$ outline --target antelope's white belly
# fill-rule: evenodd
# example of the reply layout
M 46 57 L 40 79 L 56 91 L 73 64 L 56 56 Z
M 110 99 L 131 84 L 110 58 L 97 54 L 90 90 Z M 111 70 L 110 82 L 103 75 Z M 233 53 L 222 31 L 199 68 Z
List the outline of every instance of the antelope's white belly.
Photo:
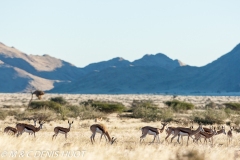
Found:
M 184 132 L 180 132 L 178 133 L 182 136 L 187 136 L 190 135 Z
M 34 132 L 31 130 L 27 130 L 29 129 L 24 128 L 23 132 L 32 133 Z
M 57 133 L 65 134 L 67 132 L 60 131 Z
M 154 135 L 155 137 L 156 134 L 157 133 L 150 130 L 148 132 L 149 135 Z
M 96 128 L 96 132 L 102 134 L 102 130 L 101 130 L 98 128 Z

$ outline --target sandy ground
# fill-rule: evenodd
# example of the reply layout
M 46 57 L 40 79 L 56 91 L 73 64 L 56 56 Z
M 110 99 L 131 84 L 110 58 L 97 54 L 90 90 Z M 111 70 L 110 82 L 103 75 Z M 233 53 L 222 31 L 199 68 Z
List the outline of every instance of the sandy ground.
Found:
M 174 99 L 172 95 L 155 95 L 141 94 L 117 95 L 91 94 L 45 94 L 42 99 L 43 100 L 47 100 L 53 97 L 61 96 L 65 98 L 70 104 L 79 104 L 80 102 L 89 100 L 89 99 L 105 101 L 111 101 L 120 102 L 124 104 L 126 106 L 130 106 L 133 100 L 150 100 L 160 107 L 164 107 L 164 101 L 170 100 Z M 182 101 L 189 102 L 194 104 L 196 108 L 200 108 L 205 107 L 206 103 L 213 102 L 217 104 L 222 104 L 228 102 L 240 102 L 240 96 L 177 96 L 175 99 Z M 4 106 L 5 105 L 27 105 L 31 97 L 31 94 L 20 94 L 14 93 L 12 94 L 0 93 L 0 107 Z M 38 98 L 34 97 L 34 101 Z

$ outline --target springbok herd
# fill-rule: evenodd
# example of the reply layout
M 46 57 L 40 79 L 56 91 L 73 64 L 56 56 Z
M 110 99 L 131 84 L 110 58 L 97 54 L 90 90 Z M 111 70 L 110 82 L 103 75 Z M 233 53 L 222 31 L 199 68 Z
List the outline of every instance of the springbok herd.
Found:
M 180 139 L 181 136 L 182 142 L 185 135 L 188 139 L 187 140 L 187 144 L 188 146 L 189 137 L 193 139 L 193 142 L 199 143 L 197 142 L 204 138 L 204 143 L 208 143 L 207 142 L 208 139 L 212 144 L 213 146 L 213 137 L 219 135 L 219 134 L 223 134 L 227 135 L 227 140 L 229 145 L 230 144 L 232 140 L 233 132 L 234 127 L 230 126 L 230 130 L 226 133 L 224 125 L 218 130 L 217 131 L 216 128 L 212 126 L 209 128 L 203 127 L 200 123 L 198 127 L 198 128 L 194 130 L 192 125 L 190 128 L 178 127 L 172 127 L 168 126 L 168 123 L 160 123 L 162 124 L 162 128 L 156 128 L 149 126 L 145 126 L 141 128 L 142 135 L 140 137 L 140 143 L 144 141 L 145 137 L 149 134 L 149 135 L 153 135 L 153 141 L 150 143 L 154 143 L 156 139 L 160 144 L 160 134 L 164 132 L 164 128 L 167 135 L 165 139 L 168 143 L 168 138 L 171 134 L 172 135 L 171 140 L 171 144 L 175 137 L 178 137 L 177 142 L 180 143 L 179 139 Z M 33 119 L 34 125 L 22 123 L 18 123 L 16 124 L 16 128 L 8 126 L 4 129 L 4 133 L 18 136 L 25 132 L 31 134 L 33 134 L 36 138 L 35 133 L 40 130 L 45 122 L 43 121 L 39 121 L 37 119 Z M 97 123 L 90 126 L 90 130 L 92 134 L 90 138 L 92 145 L 95 141 L 95 137 L 96 133 L 100 133 L 101 134 L 100 139 L 101 142 L 102 136 L 104 136 L 106 140 L 107 141 L 111 144 L 113 144 L 116 140 L 117 139 L 113 137 L 111 138 L 107 128 L 104 124 L 100 123 L 99 122 L 103 119 L 101 118 L 96 118 L 95 121 Z M 60 127 L 58 126 L 53 129 L 54 133 L 52 137 L 52 141 L 53 140 L 55 136 L 55 140 L 57 136 L 60 133 L 65 135 L 65 139 L 67 139 L 67 133 L 70 132 L 71 125 L 73 124 L 73 120 L 72 122 L 68 121 L 69 126 L 68 128 Z M 36 127 L 37 121 L 38 121 L 40 127 Z

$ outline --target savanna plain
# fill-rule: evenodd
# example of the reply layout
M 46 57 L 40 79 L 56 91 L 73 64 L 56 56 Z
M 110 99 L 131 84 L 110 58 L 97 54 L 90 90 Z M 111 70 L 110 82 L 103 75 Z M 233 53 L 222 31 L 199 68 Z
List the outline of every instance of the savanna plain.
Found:
M 240 138 L 239 132 L 240 116 L 238 108 L 238 103 L 240 103 L 240 97 L 236 96 L 193 96 L 159 95 L 95 95 L 73 94 L 47 94 L 43 95 L 41 101 L 34 96 L 30 104 L 31 94 L 5 94 L 1 93 L 0 98 L 0 159 L 83 159 L 113 160 L 117 159 L 124 160 L 154 159 L 169 160 L 213 160 L 240 159 L 240 146 L 239 142 Z M 177 137 L 170 142 L 172 135 L 165 141 L 167 135 L 165 131 L 167 127 L 189 127 L 193 125 L 193 130 L 198 129 L 199 123 L 208 128 L 212 126 L 219 130 L 224 126 L 226 133 L 230 130 L 230 126 L 235 128 L 232 131 L 232 140 L 228 141 L 228 135 L 222 134 L 213 136 L 213 143 L 207 140 L 207 143 L 201 142 L 196 143 L 190 138 L 188 146 L 187 143 L 187 137 L 183 137 L 183 141 L 177 142 Z M 35 135 L 24 133 L 18 136 L 3 132 L 6 126 L 16 127 L 16 123 L 22 123 L 33 124 L 33 119 L 37 119 L 44 122 L 43 126 Z M 110 136 L 117 138 L 113 144 L 107 143 L 104 137 L 100 140 L 100 134 L 96 134 L 95 143 L 91 144 L 90 137 L 92 133 L 90 130 L 90 126 L 97 123 L 101 123 L 107 126 Z M 160 139 L 160 143 L 156 141 L 152 143 L 153 139 L 153 135 L 147 135 L 144 142 L 140 143 L 141 127 L 148 126 L 162 129 L 162 123 L 169 123 L 159 135 Z M 68 120 L 73 123 L 67 135 L 67 140 L 63 134 L 58 134 L 57 138 L 52 140 L 54 127 L 59 126 L 69 128 Z M 108 108 L 105 104 L 120 104 L 120 109 L 112 110 Z M 55 105 L 56 99 L 61 101 Z

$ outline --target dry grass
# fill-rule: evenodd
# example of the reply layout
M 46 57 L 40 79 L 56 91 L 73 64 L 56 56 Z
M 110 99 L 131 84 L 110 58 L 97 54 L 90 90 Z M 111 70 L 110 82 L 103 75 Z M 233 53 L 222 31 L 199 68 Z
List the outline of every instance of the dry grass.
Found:
M 94 120 L 88 120 L 72 119 L 74 122 L 67 140 L 65 140 L 64 135 L 59 134 L 56 139 L 57 140 L 52 141 L 53 130 L 55 126 L 68 127 L 67 121 L 51 121 L 44 124 L 43 129 L 36 133 L 36 138 L 26 133 L 19 137 L 16 137 L 4 134 L 3 131 L 6 126 L 15 126 L 17 122 L 13 117 L 7 117 L 7 119 L 0 121 L 0 159 L 59 159 L 83 159 L 90 160 L 94 159 L 103 160 L 113 160 L 117 159 L 124 160 L 156 159 L 167 160 L 205 160 L 203 159 L 212 160 L 230 160 L 237 156 L 240 149 L 239 144 L 240 135 L 233 131 L 233 139 L 231 144 L 227 144 L 227 136 L 222 134 L 214 137 L 214 145 L 201 143 L 196 144 L 191 141 L 189 142 L 189 146 L 186 146 L 186 138 L 185 136 L 183 144 L 178 144 L 175 138 L 173 143 L 168 143 L 163 139 L 167 136 L 165 132 L 160 135 L 161 143 L 150 144 L 154 136 L 147 135 L 144 143 L 140 144 L 139 141 L 141 134 L 140 128 L 146 125 L 156 127 L 161 127 L 161 122 L 151 122 L 147 123 L 143 122 L 139 119 L 119 118 L 115 113 L 108 116 L 108 121 L 103 120 L 102 122 L 109 128 L 110 135 L 117 138 L 117 143 L 111 145 L 105 142 L 104 137 L 100 143 L 99 141 L 100 135 L 97 133 L 96 142 L 93 146 L 90 141 L 91 133 L 89 129 L 90 125 L 95 124 Z M 132 102 L 133 99 L 146 100 L 151 99 L 161 107 L 164 101 L 171 100 L 172 96 L 140 95 L 61 95 L 69 102 L 72 104 L 77 104 L 82 101 L 90 99 L 116 101 L 128 105 Z M 233 102 L 239 101 L 239 97 L 210 97 L 178 96 L 178 100 L 184 100 L 200 107 L 208 103 L 209 98 L 216 103 Z M 6 105 L 15 106 L 17 105 L 22 106 L 26 103 L 29 96 L 28 94 L 1 94 L 0 102 L 2 106 Z M 47 101 L 49 98 L 58 96 L 60 95 L 46 95 L 42 98 Z M 11 152 L 13 151 L 17 151 L 16 157 L 12 157 Z M 25 123 L 33 123 L 28 121 L 22 121 Z M 176 124 L 172 124 L 169 126 L 176 126 Z M 24 111 L 24 107 L 19 110 Z M 226 127 L 226 131 L 228 131 L 229 127 Z M 197 128 L 196 124 L 193 128 Z M 72 153 L 76 154 L 76 158 Z
M 121 120 L 113 115 L 109 122 L 103 121 L 103 123 L 107 125 L 109 129 L 110 135 L 117 138 L 117 143 L 111 145 L 105 142 L 104 137 L 101 143 L 99 140 L 99 133 L 96 137 L 96 142 L 93 146 L 90 141 L 91 131 L 90 133 L 89 126 L 94 123 L 94 121 L 84 120 L 85 121 L 74 120 L 74 123 L 66 141 L 63 135 L 59 134 L 56 139 L 52 141 L 53 129 L 56 126 L 68 127 L 67 121 L 62 121 L 52 122 L 44 124 L 44 128 L 37 133 L 35 138 L 31 135 L 25 133 L 18 138 L 10 135 L 0 134 L 0 157 L 6 152 L 7 154 L 5 159 L 13 159 L 10 154 L 11 151 L 26 152 L 22 158 L 18 152 L 16 159 L 28 158 L 26 154 L 30 152 L 29 159 L 44 159 L 50 156 L 50 159 L 94 159 L 103 160 L 107 159 L 112 160 L 118 159 L 125 160 L 129 159 L 134 160 L 146 158 L 166 160 L 171 159 L 214 159 L 222 160 L 234 158 L 235 151 L 239 150 L 239 143 L 238 143 L 240 136 L 234 132 L 233 144 L 227 145 L 227 135 L 219 135 L 214 138 L 214 145 L 206 144 L 195 144 L 191 142 L 189 146 L 186 146 L 186 137 L 184 143 L 185 144 L 177 144 L 176 138 L 173 143 L 169 144 L 164 140 L 167 134 L 163 133 L 160 136 L 161 143 L 150 144 L 153 137 L 149 135 L 145 138 L 145 143 L 141 144 L 139 142 L 139 138 L 141 134 L 140 128 L 146 125 L 161 127 L 160 122 L 148 123 L 144 123 L 139 120 L 133 119 L 127 119 Z M 9 125 L 14 127 L 14 124 L 10 125 L 13 122 L 1 121 L 1 131 L 3 131 L 4 127 Z M 76 157 L 66 154 L 70 151 L 80 155 L 75 155 Z M 47 151 L 49 153 L 55 152 L 55 156 L 54 154 L 47 155 Z M 85 153 L 83 157 L 79 153 L 83 154 L 82 150 Z M 64 151 L 65 155 L 61 155 Z M 58 151 L 59 155 L 56 155 Z

